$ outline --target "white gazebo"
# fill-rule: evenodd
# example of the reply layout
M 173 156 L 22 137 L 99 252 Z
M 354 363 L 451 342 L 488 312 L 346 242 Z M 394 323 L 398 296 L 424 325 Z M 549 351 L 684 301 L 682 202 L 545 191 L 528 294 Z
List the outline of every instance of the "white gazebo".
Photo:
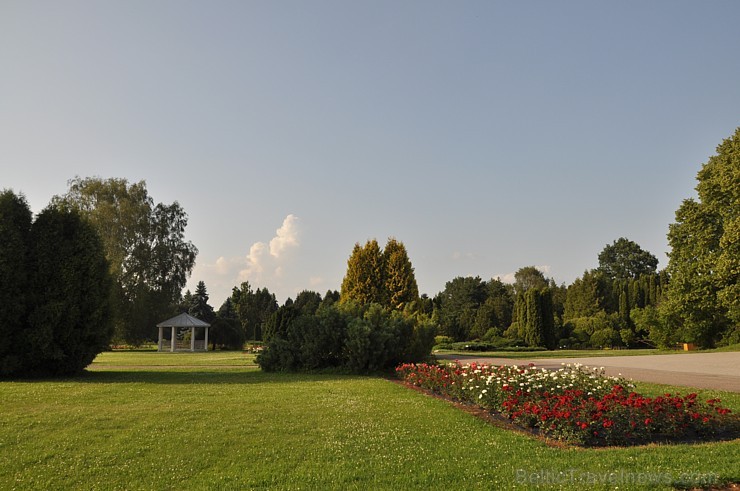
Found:
M 182 314 L 157 324 L 159 332 L 158 339 L 158 351 L 208 351 L 208 337 L 210 324 L 209 324 L 186 313 Z M 177 336 L 178 331 L 183 328 L 190 329 L 190 341 L 178 341 Z M 164 334 L 164 328 L 171 328 L 171 336 L 168 350 L 165 343 Z M 204 340 L 196 340 L 196 328 L 204 328 L 205 336 Z

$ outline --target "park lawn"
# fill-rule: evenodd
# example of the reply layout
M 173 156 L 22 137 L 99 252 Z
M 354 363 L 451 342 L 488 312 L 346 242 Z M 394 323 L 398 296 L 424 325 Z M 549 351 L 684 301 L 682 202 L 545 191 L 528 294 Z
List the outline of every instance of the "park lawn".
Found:
M 93 368 L 79 379 L 0 382 L 3 413 L 0 422 L 0 489 L 498 489 L 539 484 L 570 488 L 643 488 L 646 482 L 668 488 L 672 485 L 702 484 L 698 480 L 740 481 L 737 465 L 738 441 L 607 449 L 557 448 L 524 434 L 501 429 L 441 401 L 382 378 L 338 375 L 268 374 L 250 367 L 203 367 L 202 359 L 172 356 L 183 364 L 178 368 L 122 370 Z M 701 396 L 719 397 L 735 411 L 740 410 L 740 394 L 700 391 Z M 645 385 L 646 392 L 662 393 L 664 386 Z M 124 365 L 109 358 L 110 367 Z
M 145 350 L 123 350 L 104 352 L 98 355 L 89 369 L 93 370 L 110 369 L 119 367 L 149 369 L 156 367 L 201 367 L 208 366 L 230 368 L 255 367 L 255 355 L 238 351 L 181 352 L 170 353 Z

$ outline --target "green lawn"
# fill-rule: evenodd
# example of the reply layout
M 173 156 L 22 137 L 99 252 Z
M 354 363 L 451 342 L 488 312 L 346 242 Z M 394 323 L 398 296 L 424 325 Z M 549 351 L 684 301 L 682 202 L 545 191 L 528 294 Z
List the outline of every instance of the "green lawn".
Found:
M 553 448 L 529 436 L 497 428 L 446 403 L 380 378 L 330 375 L 267 374 L 248 366 L 252 356 L 234 353 L 169 354 L 117 352 L 103 354 L 82 378 L 52 381 L 0 381 L 2 413 L 0 420 L 0 489 L 484 489 L 531 488 L 535 483 L 568 488 L 643 488 L 647 482 L 669 488 L 688 478 L 740 481 L 737 459 L 739 441 L 691 445 L 655 445 L 647 447 L 604 449 Z M 700 392 L 707 397 L 719 396 L 735 411 L 740 410 L 740 394 Z M 655 393 L 664 392 L 664 386 L 645 385 L 642 389 Z

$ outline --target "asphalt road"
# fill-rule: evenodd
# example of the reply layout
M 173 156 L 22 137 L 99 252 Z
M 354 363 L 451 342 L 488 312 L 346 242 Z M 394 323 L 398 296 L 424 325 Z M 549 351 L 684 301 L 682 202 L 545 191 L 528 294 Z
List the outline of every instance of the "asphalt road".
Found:
M 499 365 L 523 365 L 534 363 L 537 367 L 549 369 L 559 369 L 562 363 L 579 363 L 591 367 L 604 367 L 606 374 L 614 376 L 620 375 L 626 378 L 641 381 L 682 386 L 740 392 L 740 352 L 720 352 L 718 353 L 692 353 L 634 356 L 619 356 L 579 358 L 519 359 L 495 358 L 455 355 L 437 355 L 438 359 L 458 360 L 462 363 L 476 362 Z

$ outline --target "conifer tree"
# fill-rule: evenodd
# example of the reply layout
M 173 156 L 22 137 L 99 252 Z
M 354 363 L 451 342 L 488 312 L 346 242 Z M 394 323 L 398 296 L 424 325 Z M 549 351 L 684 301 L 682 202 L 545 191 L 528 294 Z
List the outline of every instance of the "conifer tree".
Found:
M 383 252 L 385 268 L 385 287 L 387 294 L 389 307 L 393 309 L 402 309 L 404 305 L 418 300 L 419 294 L 413 268 L 408 256 L 406 249 L 403 243 L 398 241 L 394 238 L 389 238 Z
M 32 218 L 32 213 L 24 197 L 15 194 L 8 189 L 0 193 L 0 236 L 2 240 L 0 250 L 0 375 L 12 373 L 20 367 L 21 361 L 18 352 L 18 343 L 23 342 L 20 338 L 20 332 L 25 327 L 29 302 L 29 273 L 28 256 Z
M 207 292 L 206 286 L 203 281 L 199 281 L 196 287 L 195 293 L 191 297 L 189 310 L 189 314 L 205 322 L 210 323 L 214 321 L 216 317 L 213 307 L 208 304 L 209 296 Z
M 357 242 L 348 261 L 347 273 L 342 283 L 340 298 L 341 302 L 355 301 L 360 304 L 376 303 L 384 305 L 387 297 L 385 285 L 385 272 L 383 256 L 377 241 L 373 239 L 367 242 L 363 248 Z

